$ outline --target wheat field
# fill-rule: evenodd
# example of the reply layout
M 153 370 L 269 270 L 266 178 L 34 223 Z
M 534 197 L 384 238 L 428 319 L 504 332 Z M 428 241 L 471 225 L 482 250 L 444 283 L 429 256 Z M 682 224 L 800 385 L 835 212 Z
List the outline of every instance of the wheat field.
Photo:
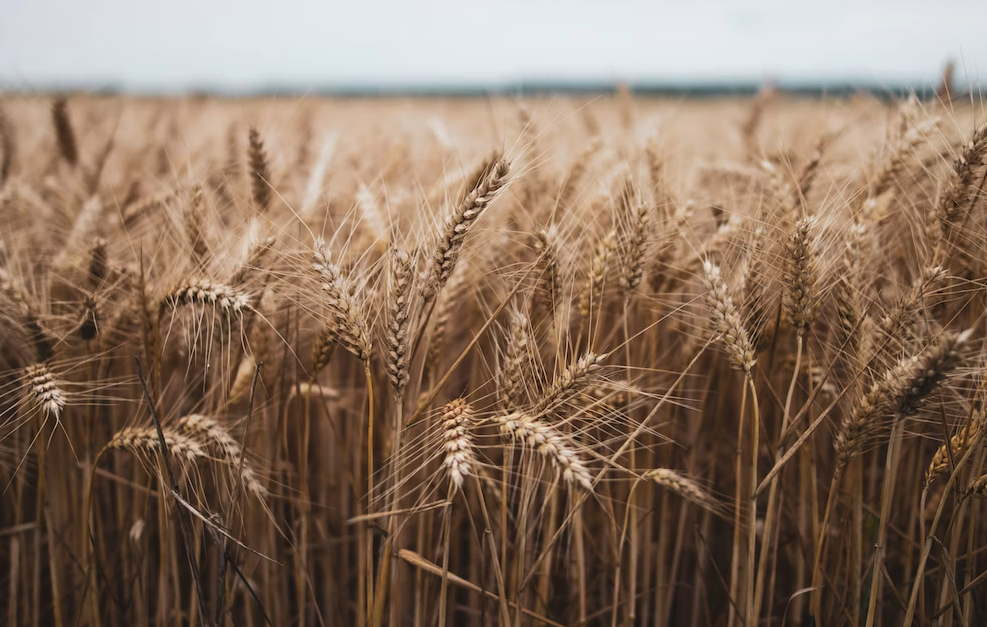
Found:
M 975 625 L 987 623 L 985 420 L 987 265 L 987 127 L 980 99 L 799 99 L 769 89 L 750 99 L 674 100 L 617 95 L 528 99 L 274 98 L 255 99 L 3 96 L 0 107 L 0 611 L 8 625 L 350 625 L 363 626 L 678 625 Z

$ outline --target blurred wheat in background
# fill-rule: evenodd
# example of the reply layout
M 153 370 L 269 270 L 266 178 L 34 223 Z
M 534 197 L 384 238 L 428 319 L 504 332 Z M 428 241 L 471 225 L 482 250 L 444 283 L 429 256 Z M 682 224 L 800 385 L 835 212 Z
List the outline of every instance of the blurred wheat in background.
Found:
M 8 625 L 657 625 L 975 625 L 987 622 L 984 415 L 987 284 L 987 127 L 981 100 L 950 92 L 948 79 L 935 97 L 798 99 L 768 88 L 754 98 L 689 101 L 616 95 L 543 99 L 169 99 L 6 96 L 0 100 L 0 562 L 0 609 Z

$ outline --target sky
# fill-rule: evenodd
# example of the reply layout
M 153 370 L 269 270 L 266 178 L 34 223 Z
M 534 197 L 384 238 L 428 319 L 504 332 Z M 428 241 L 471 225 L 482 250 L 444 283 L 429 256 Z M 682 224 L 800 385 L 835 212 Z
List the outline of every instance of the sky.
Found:
M 334 86 L 410 86 L 503 85 L 526 81 L 617 81 L 664 83 L 758 83 L 767 80 L 794 83 L 854 82 L 881 85 L 925 85 L 935 83 L 947 58 L 955 59 L 959 84 L 987 82 L 987 1 L 889 2 L 838 0 L 823 3 L 759 1 L 736 2 L 537 0 L 446 1 L 353 0 L 348 2 L 229 0 L 0 0 L 0 85 L 30 90 L 115 87 L 138 91 L 180 91 L 192 89 L 255 90 L 270 86 L 316 89 Z

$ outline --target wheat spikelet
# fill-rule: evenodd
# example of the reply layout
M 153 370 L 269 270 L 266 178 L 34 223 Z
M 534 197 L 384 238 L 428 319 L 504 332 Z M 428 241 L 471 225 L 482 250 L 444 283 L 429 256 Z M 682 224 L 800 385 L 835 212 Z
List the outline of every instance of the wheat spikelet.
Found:
M 643 277 L 646 252 L 645 248 L 650 220 L 650 208 L 645 204 L 639 203 L 632 216 L 628 215 L 626 221 L 621 223 L 623 227 L 618 244 L 618 249 L 620 253 L 621 273 L 619 281 L 626 298 L 637 288 Z
M 271 177 L 263 141 L 256 127 L 251 126 L 249 130 L 248 141 L 248 158 L 250 169 L 251 188 L 254 205 L 258 213 L 265 213 L 269 207 L 272 199 Z
M 668 256 L 663 259 L 663 263 L 676 262 L 681 263 L 673 272 L 665 276 L 661 286 L 662 290 L 669 291 L 693 275 L 698 268 L 702 268 L 705 262 L 718 258 L 722 258 L 723 253 L 742 230 L 741 227 L 745 219 L 734 212 L 727 221 L 722 223 L 713 234 L 709 236 L 701 246 L 702 254 L 698 251 L 690 253 L 684 263 L 674 259 L 674 249 L 668 249 Z M 676 219 L 677 230 L 684 238 L 683 230 L 686 222 Z
M 185 235 L 192 252 L 192 261 L 199 266 L 210 254 L 205 232 L 203 191 L 201 185 L 193 185 L 191 193 L 191 198 L 183 214 Z
M 470 430 L 472 426 L 472 410 L 463 398 L 459 398 L 452 401 L 444 407 L 442 419 L 444 457 L 443 464 L 449 479 L 458 489 L 462 488 L 464 478 L 472 473 L 472 469 L 476 462 Z
M 845 346 L 845 353 L 855 358 L 859 354 L 860 332 L 858 328 L 865 313 L 865 307 L 863 301 L 863 279 L 866 238 L 866 227 L 860 222 L 853 222 L 843 240 L 843 250 L 840 260 L 840 271 L 837 281 L 835 300 L 837 306 L 836 345 Z
M 935 216 L 939 220 L 942 234 L 942 241 L 948 242 L 954 228 L 963 222 L 962 212 L 968 208 L 971 200 L 971 189 L 974 185 L 977 172 L 984 164 L 984 159 L 987 154 L 987 123 L 977 126 L 969 142 L 963 146 L 937 196 L 935 204 Z
M 947 277 L 944 267 L 936 265 L 923 268 L 920 275 L 914 282 L 908 293 L 898 300 L 881 320 L 876 331 L 876 342 L 884 342 L 884 348 L 880 353 L 885 355 L 890 354 L 902 348 L 912 329 L 918 314 L 924 307 L 922 302 L 929 290 L 933 288 Z
M 161 443 L 156 427 L 127 427 L 117 432 L 104 447 L 103 451 L 114 450 L 125 450 L 139 457 L 161 452 Z M 208 457 L 206 450 L 200 442 L 171 428 L 162 428 L 162 432 L 169 454 L 185 463 L 190 465 Z
M 515 310 L 510 313 L 509 328 L 505 350 L 499 373 L 498 388 L 498 395 L 502 409 L 509 413 L 517 409 L 526 399 L 525 375 L 528 371 L 527 364 L 534 346 L 529 331 L 529 323 L 527 318 L 522 312 Z
M 841 465 L 845 465 L 862 452 L 867 437 L 876 429 L 878 420 L 887 415 L 906 417 L 917 413 L 924 401 L 938 386 L 963 360 L 962 350 L 970 336 L 970 330 L 958 334 L 946 333 L 919 355 L 906 359 L 887 371 L 882 379 L 875 383 L 857 402 L 853 411 L 844 418 L 834 443 Z
M 325 322 L 321 333 L 317 335 L 313 344 L 311 360 L 313 376 L 320 373 L 330 362 L 338 344 L 338 331 L 335 325 L 335 319 L 329 318 Z
M 721 277 L 719 267 L 707 261 L 703 265 L 704 273 L 702 279 L 706 292 L 706 305 L 712 321 L 715 332 L 719 334 L 721 342 L 733 367 L 749 374 L 755 363 L 755 352 L 726 283 Z
M 818 174 L 824 151 L 831 137 L 827 134 L 823 134 L 816 141 L 813 147 L 812 152 L 807 160 L 804 164 L 796 182 L 796 186 L 794 191 L 796 194 L 796 206 L 804 209 L 805 205 L 806 199 Z
M 368 365 L 372 352 L 372 348 L 368 326 L 361 310 L 352 296 L 348 284 L 339 267 L 330 261 L 330 254 L 322 238 L 316 240 L 313 250 L 313 268 L 319 272 L 320 285 L 325 295 L 324 303 L 329 314 L 319 340 L 322 346 L 327 345 L 330 338 L 338 342 Z
M 656 132 L 646 140 L 644 147 L 644 155 L 646 159 L 648 175 L 659 213 L 663 214 L 666 208 L 664 202 L 659 202 L 659 196 L 664 193 L 665 173 L 666 162 L 660 142 L 659 136 Z
M 920 124 L 912 126 L 912 120 L 915 114 L 907 107 L 903 107 L 900 118 L 903 125 L 907 125 L 904 132 L 889 145 L 883 158 L 877 165 L 870 178 L 867 195 L 860 198 L 862 202 L 879 197 L 889 190 L 896 177 L 904 167 L 907 157 L 911 155 L 924 140 L 926 135 L 933 130 L 938 123 L 937 119 L 931 117 Z
M 970 482 L 966 491 L 966 496 L 972 496 L 987 497 L 987 475 L 983 475 Z
M 718 513 L 721 505 L 696 482 L 678 471 L 665 468 L 658 468 L 645 473 L 644 477 L 652 480 L 659 485 L 671 490 L 686 499 L 714 513 Z
M 566 483 L 579 486 L 588 491 L 593 489 L 590 473 L 577 452 L 563 435 L 550 425 L 523 412 L 515 412 L 497 417 L 502 437 L 511 441 L 528 447 L 551 462 L 561 474 Z
M 23 371 L 22 378 L 26 386 L 27 402 L 34 405 L 43 412 L 46 418 L 53 418 L 58 421 L 66 405 L 65 395 L 54 375 L 46 363 L 38 363 L 28 367 Z
M 460 203 L 445 219 L 434 255 L 432 275 L 427 285 L 426 296 L 431 299 L 445 286 L 454 270 L 466 237 L 475 222 L 508 182 L 507 176 L 510 170 L 510 162 L 504 158 L 494 155 L 484 166 L 475 183 Z
M 750 242 L 749 250 L 746 256 L 741 277 L 741 291 L 743 295 L 743 309 L 746 320 L 750 321 L 750 339 L 755 347 L 759 346 L 761 338 L 761 332 L 767 314 L 766 267 L 764 256 L 764 249 L 766 237 L 766 230 L 762 227 L 758 227 L 755 231 Z
M 233 286 L 241 286 L 247 283 L 250 278 L 256 273 L 265 269 L 265 264 L 268 258 L 273 252 L 276 241 L 272 235 L 268 237 L 260 239 L 251 238 L 251 242 L 248 247 L 244 260 L 239 265 L 231 277 L 229 283 Z
M 789 288 L 786 294 L 786 310 L 790 320 L 798 335 L 805 335 L 815 318 L 816 306 L 815 282 L 816 278 L 816 256 L 814 238 L 811 231 L 814 223 L 813 218 L 803 218 L 798 220 L 787 246 L 786 271 L 786 282 Z
M 962 428 L 949 439 L 949 451 L 946 443 L 942 444 L 935 453 L 925 473 L 925 485 L 928 486 L 940 474 L 949 468 L 950 452 L 954 460 L 962 456 L 969 446 L 975 445 L 983 432 L 984 414 L 978 413 L 969 424 Z
M 566 367 L 562 372 L 542 394 L 540 399 L 536 405 L 533 413 L 537 415 L 562 406 L 598 380 L 607 355 L 600 355 L 589 351 L 571 365 Z
M 534 247 L 539 256 L 535 267 L 539 277 L 539 286 L 535 289 L 540 301 L 548 312 L 553 317 L 560 304 L 562 287 L 561 266 L 559 257 L 561 248 L 557 225 L 553 224 L 546 230 L 541 228 L 536 235 Z
M 12 317 L 23 326 L 27 333 L 29 343 L 34 351 L 37 363 L 45 363 L 54 355 L 54 340 L 39 318 L 36 308 L 30 296 L 18 285 L 14 281 L 9 273 L 4 269 L 0 268 L 0 291 L 10 302 L 12 306 Z
M 579 299 L 579 313 L 584 318 L 588 318 L 593 307 L 601 308 L 605 294 L 606 280 L 612 255 L 616 249 L 616 242 L 617 236 L 616 231 L 610 230 L 597 244 L 591 262 L 585 285 Z
M 211 417 L 199 414 L 193 414 L 182 417 L 178 422 L 178 428 L 181 433 L 206 445 L 207 449 L 215 450 L 220 454 L 221 458 L 227 465 L 235 482 L 237 472 L 245 489 L 259 499 L 263 499 L 266 494 L 266 490 L 259 481 L 251 463 L 243 457 L 241 446 L 217 420 Z
M 225 284 L 214 282 L 207 279 L 194 279 L 183 283 L 177 288 L 169 293 L 162 301 L 162 306 L 170 306 L 177 309 L 183 306 L 197 305 L 214 307 L 223 315 L 229 317 L 241 315 L 251 309 L 251 299 L 249 295 Z
M 409 378 L 408 366 L 410 306 L 409 299 L 411 288 L 411 260 L 407 252 L 394 248 L 391 253 L 389 285 L 387 329 L 385 335 L 385 364 L 391 384 L 397 398 L 401 398 Z

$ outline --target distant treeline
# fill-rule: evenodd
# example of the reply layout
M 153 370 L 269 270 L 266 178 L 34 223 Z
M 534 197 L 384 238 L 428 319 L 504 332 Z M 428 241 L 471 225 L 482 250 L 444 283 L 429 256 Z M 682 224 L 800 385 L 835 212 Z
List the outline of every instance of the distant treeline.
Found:
M 493 84 L 440 84 L 432 85 L 385 83 L 373 84 L 326 84 L 321 86 L 269 83 L 247 88 L 202 85 L 185 88 L 159 88 L 143 86 L 62 84 L 26 87 L 22 85 L 0 85 L 0 94 L 68 93 L 79 92 L 101 95 L 129 94 L 153 96 L 187 95 L 209 97 L 223 96 L 238 97 L 304 96 L 357 97 L 434 97 L 547 96 L 557 95 L 586 96 L 614 94 L 626 89 L 637 96 L 677 98 L 715 98 L 752 96 L 769 84 L 783 93 L 810 98 L 839 98 L 862 94 L 895 100 L 915 93 L 921 100 L 935 97 L 936 85 L 911 85 L 900 83 L 881 84 L 876 82 L 790 83 L 720 82 L 685 83 L 590 81 L 554 81 L 546 80 Z

